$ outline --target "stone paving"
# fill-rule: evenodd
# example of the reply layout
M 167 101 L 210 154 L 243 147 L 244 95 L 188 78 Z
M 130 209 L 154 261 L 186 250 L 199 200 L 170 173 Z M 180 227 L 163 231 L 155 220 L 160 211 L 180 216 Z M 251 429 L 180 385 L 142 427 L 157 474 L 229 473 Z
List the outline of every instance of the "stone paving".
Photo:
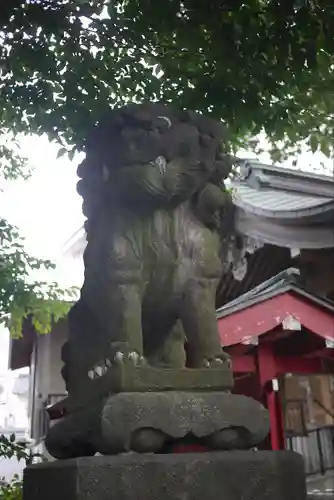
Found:
M 331 472 L 331 474 L 324 476 L 319 476 L 315 478 L 309 478 L 307 488 L 308 490 L 308 500 L 334 500 L 334 476 Z
M 334 500 L 334 491 L 328 491 L 330 492 L 322 491 L 316 491 L 316 490 L 312 492 L 309 492 L 307 496 L 307 500 Z
M 308 496 L 310 497 L 314 496 L 318 497 L 320 496 L 329 497 L 333 497 L 334 499 L 334 490 L 315 490 L 317 489 L 308 491 Z

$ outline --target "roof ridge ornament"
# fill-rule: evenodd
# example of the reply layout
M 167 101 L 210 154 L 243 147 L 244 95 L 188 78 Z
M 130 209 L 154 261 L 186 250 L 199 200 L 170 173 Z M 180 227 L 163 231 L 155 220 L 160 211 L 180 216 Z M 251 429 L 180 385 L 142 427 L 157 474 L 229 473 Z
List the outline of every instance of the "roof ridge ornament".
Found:
M 240 170 L 239 175 L 237 175 L 237 178 L 240 180 L 247 180 L 250 176 L 252 172 L 252 166 L 249 160 L 242 160 L 242 162 L 238 161 Z

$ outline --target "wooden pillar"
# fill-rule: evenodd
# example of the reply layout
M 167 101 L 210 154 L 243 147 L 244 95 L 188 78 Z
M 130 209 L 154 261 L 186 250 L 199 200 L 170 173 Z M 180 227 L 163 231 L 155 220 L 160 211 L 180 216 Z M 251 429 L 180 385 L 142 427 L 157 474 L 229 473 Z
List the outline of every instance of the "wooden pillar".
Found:
M 271 446 L 273 450 L 282 450 L 285 448 L 283 416 L 281 403 L 279 395 L 279 387 L 273 387 L 273 381 L 276 381 L 277 371 L 276 362 L 272 344 L 268 343 L 259 344 L 257 351 L 258 355 L 258 361 L 259 379 L 263 395 L 268 409 L 270 420 L 270 430 Z

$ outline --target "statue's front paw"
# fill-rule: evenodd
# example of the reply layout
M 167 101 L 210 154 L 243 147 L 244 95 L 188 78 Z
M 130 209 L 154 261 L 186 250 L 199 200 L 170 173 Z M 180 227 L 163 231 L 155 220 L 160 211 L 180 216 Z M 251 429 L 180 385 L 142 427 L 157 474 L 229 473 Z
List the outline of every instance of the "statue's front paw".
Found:
M 108 359 L 104 359 L 106 360 L 102 360 L 94 365 L 88 372 L 88 377 L 92 380 L 93 380 L 102 376 L 106 374 L 111 365 L 111 361 Z
M 231 364 L 232 365 L 230 356 L 227 353 L 223 352 L 222 353 L 218 355 L 211 358 L 204 358 L 203 362 L 203 366 L 207 367 L 208 368 L 219 368 L 225 366 L 229 367 L 227 368 L 231 368 Z
M 113 358 L 114 364 L 120 365 L 121 364 L 127 364 L 129 363 L 135 366 L 143 366 L 147 364 L 146 359 L 136 351 L 131 351 L 127 353 L 125 353 L 121 351 L 116 351 Z
M 102 376 L 106 374 L 110 368 L 114 366 L 126 364 L 130 364 L 134 366 L 146 366 L 147 364 L 146 359 L 135 351 L 130 351 L 129 353 L 125 353 L 121 351 L 116 351 L 113 355 L 100 361 L 93 366 L 88 372 L 88 377 L 93 380 Z
M 148 363 L 146 363 L 146 359 L 141 355 L 135 351 L 130 351 L 132 352 L 129 352 L 127 357 L 128 361 L 129 362 L 135 366 L 144 366 Z
M 109 349 L 109 358 L 111 361 L 112 365 L 122 365 L 124 364 L 138 366 L 142 366 L 147 364 L 145 357 L 136 350 L 129 348 L 128 343 L 124 342 L 111 342 Z

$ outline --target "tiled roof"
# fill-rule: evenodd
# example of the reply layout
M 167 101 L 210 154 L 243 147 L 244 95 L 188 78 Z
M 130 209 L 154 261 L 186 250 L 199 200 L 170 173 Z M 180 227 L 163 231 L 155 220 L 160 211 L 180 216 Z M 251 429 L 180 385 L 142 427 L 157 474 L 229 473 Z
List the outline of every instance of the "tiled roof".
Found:
M 245 293 L 239 296 L 234 300 L 226 304 L 217 310 L 217 317 L 219 318 L 223 317 L 250 306 L 268 299 L 276 295 L 290 291 L 294 291 L 313 300 L 327 309 L 334 311 L 334 303 L 331 301 L 308 292 L 300 283 L 300 273 L 298 269 L 292 268 L 288 268 Z
M 324 176 L 267 165 L 255 161 L 243 160 L 240 169 L 240 174 L 232 183 L 235 195 L 235 204 L 250 213 L 266 217 L 291 218 L 314 215 L 330 210 L 334 211 L 334 177 Z
M 301 214 L 305 212 L 308 216 L 317 213 L 321 213 L 334 208 L 334 193 L 332 198 L 301 193 L 285 191 L 273 188 L 255 189 L 246 184 L 235 184 L 235 194 L 234 201 L 236 205 L 254 214 L 284 218 L 295 218 L 296 212 Z
M 74 258 L 81 257 L 85 249 L 87 242 L 86 238 L 86 234 L 83 226 L 82 226 L 67 240 L 63 247 L 63 256 L 69 256 Z
M 240 168 L 240 173 L 231 183 L 233 194 L 234 202 L 237 207 L 236 224 L 238 231 L 243 234 L 270 244 L 282 247 L 305 249 L 330 248 L 334 247 L 334 177 L 312 174 L 288 169 L 265 165 L 256 161 L 242 160 Z

